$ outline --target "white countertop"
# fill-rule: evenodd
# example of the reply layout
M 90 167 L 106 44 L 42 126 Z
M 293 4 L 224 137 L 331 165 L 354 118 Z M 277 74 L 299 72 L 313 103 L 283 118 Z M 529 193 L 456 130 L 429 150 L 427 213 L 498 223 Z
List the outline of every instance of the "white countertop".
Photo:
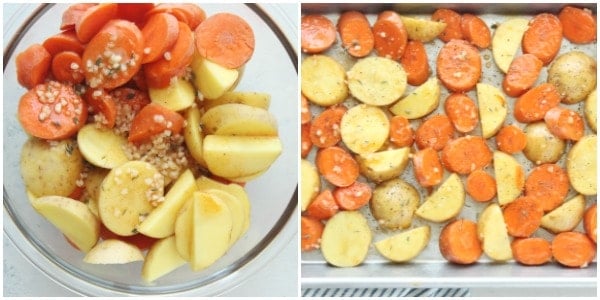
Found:
M 298 237 L 296 233 L 278 255 L 245 282 L 222 296 L 298 296 Z M 27 296 L 31 297 L 42 296 L 78 296 L 47 277 L 20 254 L 12 242 L 4 234 L 3 243 L 3 273 L 4 277 L 3 286 L 3 296 Z M 291 43 L 297 47 L 298 25 L 298 3 L 288 4 L 260 4 L 264 9 L 279 25 L 288 37 Z M 4 43 L 8 42 L 28 14 L 35 9 L 38 4 L 3 4 Z M 296 213 L 286 226 L 287 230 L 296 230 L 298 222 Z

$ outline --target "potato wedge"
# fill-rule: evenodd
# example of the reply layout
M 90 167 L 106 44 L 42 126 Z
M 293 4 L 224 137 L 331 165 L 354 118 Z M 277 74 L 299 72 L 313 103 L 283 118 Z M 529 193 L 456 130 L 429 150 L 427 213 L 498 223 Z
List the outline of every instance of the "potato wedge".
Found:
M 102 182 L 110 170 L 105 169 L 101 168 L 93 168 L 88 172 L 84 182 L 84 190 L 81 198 L 82 202 L 87 203 L 88 207 L 93 214 L 98 218 L 100 218 L 98 208 L 98 197 L 100 189 Z
M 343 102 L 348 96 L 348 87 L 346 83 L 346 73 L 344 67 L 339 63 L 330 57 L 323 55 L 312 55 L 303 60 L 301 67 L 301 90 L 307 99 L 316 105 L 325 106 L 329 106 Z
M 326 223 L 321 240 L 321 251 L 326 261 L 331 264 L 338 267 L 351 267 L 356 266 L 362 263 L 366 257 L 372 238 L 372 234 L 366 218 L 358 211 L 341 211 L 336 214 Z
M 591 130 L 592 130 L 597 133 L 597 100 L 598 102 L 597 94 L 597 90 L 595 90 L 589 94 L 585 103 L 584 110 L 584 114 L 587 122 Z
M 549 130 L 545 122 L 537 122 L 535 123 L 531 123 L 526 126 L 524 132 L 526 135 L 526 146 L 523 151 L 524 155 L 531 161 L 537 165 L 548 163 L 554 163 L 558 161 L 564 153 L 566 146 L 565 141 L 553 135 Z
M 300 195 L 301 199 L 301 210 L 305 211 L 308 206 L 316 196 L 319 192 L 321 188 L 321 183 L 319 175 L 317 169 L 313 163 L 305 159 L 301 159 L 301 167 L 300 171 L 301 181 L 300 185 L 301 189 Z
M 112 169 L 103 181 L 100 188 L 98 203 L 100 216 L 104 225 L 111 231 L 116 234 L 123 236 L 130 236 L 138 233 L 138 227 L 144 217 L 148 215 L 154 208 L 151 203 L 153 196 L 157 199 L 163 196 L 163 177 L 154 166 L 149 163 L 141 161 L 130 161 L 120 166 Z
M 252 136 L 277 136 L 278 132 L 277 123 L 275 116 L 266 110 L 243 104 L 232 103 L 217 106 L 205 112 L 200 119 L 200 125 L 203 131 L 207 135 L 229 135 Z
M 511 242 L 507 230 L 502 211 L 499 205 L 494 203 L 486 207 L 480 215 L 478 221 L 477 226 L 478 236 L 482 243 L 482 247 L 485 254 L 494 261 L 503 262 L 512 259 L 512 255 Z
M 460 178 L 456 173 L 452 173 L 439 187 L 439 188 L 428 197 L 424 201 L 414 213 L 421 218 L 434 222 L 444 222 L 458 215 L 464 206 L 465 196 L 465 192 L 463 184 Z
M 90 264 L 124 264 L 139 261 L 143 261 L 144 257 L 141 251 L 135 246 L 118 239 L 108 239 L 100 242 L 91 249 L 84 257 L 83 261 Z
M 129 161 L 125 153 L 124 148 L 127 143 L 127 139 L 124 137 L 117 134 L 112 130 L 107 128 L 99 128 L 94 124 L 87 124 L 79 130 L 77 137 L 78 145 L 82 155 L 88 162 L 98 167 L 109 169 L 111 169 Z
M 582 220 L 585 209 L 585 199 L 582 195 L 578 195 L 567 201 L 560 206 L 543 216 L 541 220 L 541 227 L 542 227 L 553 233 L 558 233 L 573 230 Z
M 208 267 L 225 254 L 230 245 L 231 232 L 232 228 L 232 215 L 227 205 L 220 199 L 203 192 L 195 192 L 193 197 L 192 212 L 192 235 L 190 257 L 191 266 L 193 271 L 198 271 Z
M 202 56 L 196 54 L 191 65 L 194 76 L 194 84 L 202 96 L 201 98 L 215 99 L 220 97 L 226 92 L 233 89 L 237 83 L 241 73 L 238 69 L 228 69 L 201 57 Z
M 364 104 L 353 107 L 346 111 L 342 118 L 340 126 L 340 132 L 342 140 L 347 147 L 354 153 L 363 154 L 373 153 L 381 148 L 388 140 L 390 124 L 388 117 L 382 109 L 378 107 Z
M 243 207 L 239 200 L 234 196 L 229 193 L 224 191 L 220 189 L 209 189 L 202 192 L 205 192 L 213 197 L 219 198 L 221 200 L 226 204 L 229 209 L 231 213 L 232 219 L 232 227 L 230 235 L 230 246 L 232 245 L 247 231 L 248 227 L 243 226 L 246 224 L 246 220 L 249 216 L 245 212 Z
M 404 148 L 386 150 L 357 156 L 356 159 L 359 165 L 360 171 L 366 177 L 375 182 L 381 182 L 400 176 L 408 164 L 410 151 L 410 147 L 402 147 Z
M 271 95 L 267 93 L 259 92 L 233 91 L 226 92 L 220 97 L 216 99 L 204 99 L 202 102 L 202 106 L 206 111 L 216 106 L 229 103 L 236 103 L 249 105 L 254 107 L 261 108 L 268 110 L 270 106 Z
M 165 196 L 164 201 L 148 214 L 148 215 L 139 225 L 137 230 L 144 235 L 156 238 L 164 238 L 173 234 L 178 211 L 180 210 L 183 205 L 192 195 L 198 189 L 192 172 L 188 169 L 182 173 L 179 177 L 173 184 Z
M 175 246 L 177 251 L 182 258 L 187 261 L 190 261 L 191 252 L 192 230 L 192 224 L 193 216 L 192 207 L 193 199 L 189 198 L 184 204 L 178 213 L 174 226 Z
M 20 170 L 27 190 L 37 197 L 49 195 L 67 196 L 77 187 L 76 183 L 83 169 L 83 158 L 75 141 L 70 139 L 61 141 L 49 142 L 32 137 L 30 137 L 23 146 L 21 151 Z
M 373 192 L 369 205 L 372 214 L 375 219 L 382 228 L 391 229 L 391 230 L 408 228 L 412 222 L 413 216 L 420 202 L 420 193 L 410 184 L 401 179 L 397 178 L 382 183 L 376 186 Z
M 165 88 L 158 89 L 154 88 L 148 88 L 148 94 L 152 102 L 156 103 L 175 111 L 180 111 L 189 107 L 193 104 L 196 97 L 194 86 L 188 81 L 182 78 L 177 78 L 170 83 L 170 85 Z
M 416 88 L 408 95 L 390 107 L 390 111 L 395 115 L 403 116 L 408 119 L 417 119 L 427 115 L 436 109 L 439 105 L 440 93 L 441 93 L 439 81 L 436 77 L 432 77 L 424 83 Z
M 407 76 L 401 64 L 388 58 L 372 56 L 358 60 L 347 73 L 348 88 L 353 97 L 366 104 L 377 106 L 383 106 L 388 105 L 398 100 L 403 94 L 407 85 Z
M 508 112 L 508 110 L 504 94 L 497 88 L 491 85 L 483 83 L 477 83 L 477 95 L 482 132 L 482 136 L 487 139 L 493 136 L 499 131 L 503 124 Z
M 578 192 L 584 195 L 597 195 L 597 135 L 589 135 L 583 137 L 574 145 L 572 147 L 567 155 L 567 161 L 566 165 L 568 177 L 572 187 Z
M 446 28 L 446 24 L 442 22 L 432 21 L 432 20 L 401 16 L 402 23 L 403 23 L 406 29 L 409 39 L 413 40 L 417 40 L 425 43 L 429 42 L 433 40 Z
M 596 85 L 597 76 L 596 72 L 597 64 L 595 59 L 580 51 L 571 51 L 560 55 L 553 61 L 548 70 L 548 75 L 547 82 L 554 84 L 562 97 L 561 101 L 566 104 L 573 104 L 585 100 L 588 95 L 595 89 Z
M 197 106 L 193 106 L 186 110 L 184 116 L 186 121 L 186 125 L 183 130 L 183 133 L 186 146 L 194 160 L 200 164 L 201 166 L 206 167 L 206 163 L 204 160 L 202 151 L 203 145 L 203 138 L 204 134 L 200 125 L 200 119 L 201 117 L 200 110 Z
M 492 54 L 495 62 L 498 67 L 503 73 L 507 73 L 509 67 L 521 45 L 522 38 L 528 27 L 529 20 L 522 18 L 511 18 L 501 23 L 495 30 L 492 40 Z
M 89 252 L 98 240 L 100 229 L 100 222 L 90 211 L 86 204 L 66 197 L 58 196 L 45 196 L 31 199 L 31 203 L 35 210 L 43 216 L 58 229 L 79 249 L 84 252 Z
M 250 216 L 250 209 L 251 211 L 250 203 L 248 195 L 245 190 L 241 185 L 233 183 L 227 184 L 221 183 L 209 178 L 204 176 L 200 176 L 196 181 L 199 190 L 202 191 L 208 189 L 219 189 L 229 193 L 236 197 L 242 206 L 244 213 L 247 217 L 245 220 L 244 228 L 249 228 Z
M 494 151 L 493 157 L 494 171 L 494 175 L 497 185 L 497 193 L 498 203 L 503 206 L 515 200 L 521 193 L 525 184 L 525 176 L 523 168 L 516 160 L 514 157 L 501 151 Z
M 374 245 L 376 250 L 384 257 L 394 262 L 407 262 L 418 256 L 426 247 L 430 239 L 430 226 L 423 226 L 411 229 L 395 235 L 375 243 Z
M 146 255 L 142 269 L 142 278 L 147 282 L 151 282 L 173 271 L 186 263 L 186 260 L 181 257 L 178 252 L 175 245 L 175 236 L 171 236 L 155 242 Z
M 282 150 L 282 143 L 278 137 L 232 136 L 207 135 L 204 140 L 203 147 L 203 156 L 206 162 L 208 169 L 215 175 L 227 178 L 236 178 L 255 174 L 270 167 L 280 155 Z

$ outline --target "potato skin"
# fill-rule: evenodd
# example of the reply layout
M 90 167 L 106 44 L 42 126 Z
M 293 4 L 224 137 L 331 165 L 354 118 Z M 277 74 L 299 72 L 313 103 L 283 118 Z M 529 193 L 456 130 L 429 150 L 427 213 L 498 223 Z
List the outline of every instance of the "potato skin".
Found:
M 373 216 L 378 222 L 381 227 L 393 230 L 406 228 L 410 226 L 415 211 L 420 202 L 420 196 L 417 190 L 410 184 L 400 179 L 393 179 L 382 183 L 375 188 L 369 206 Z
M 527 139 L 526 146 L 523 151 L 524 154 L 528 159 L 536 164 L 550 163 L 554 163 L 560 159 L 564 152 L 566 145 L 564 141 L 551 134 L 544 122 L 535 122 L 527 125 L 524 131 Z
M 573 104 L 585 100 L 588 95 L 595 89 L 597 79 L 596 76 L 597 63 L 593 58 L 580 51 L 572 51 L 561 55 L 553 62 L 548 71 L 548 82 L 554 84 L 561 95 L 563 104 Z
M 54 141 L 50 142 L 32 137 L 24 144 L 21 152 L 20 169 L 26 188 L 37 197 L 49 195 L 64 196 L 68 196 L 77 187 L 76 183 L 83 169 L 83 159 L 76 142 L 73 140 Z

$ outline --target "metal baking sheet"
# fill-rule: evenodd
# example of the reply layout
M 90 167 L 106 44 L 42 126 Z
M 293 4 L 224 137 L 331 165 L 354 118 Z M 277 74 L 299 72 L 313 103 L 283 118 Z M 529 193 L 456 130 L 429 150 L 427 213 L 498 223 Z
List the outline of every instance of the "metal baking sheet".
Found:
M 431 226 L 431 240 L 426 249 L 415 259 L 409 263 L 399 264 L 391 263 L 379 254 L 371 244 L 367 258 L 363 264 L 353 268 L 338 268 L 327 264 L 319 250 L 301 253 L 301 280 L 302 288 L 387 287 L 489 287 L 584 287 L 595 291 L 597 279 L 597 266 L 595 261 L 586 268 L 576 269 L 562 267 L 554 262 L 542 266 L 528 267 L 520 265 L 512 261 L 507 263 L 493 263 L 484 253 L 475 265 L 462 266 L 449 263 L 441 256 L 438 246 L 439 232 L 447 222 L 441 224 L 425 221 L 415 216 L 411 228 L 426 224 Z M 302 14 L 319 13 L 329 17 L 336 25 L 340 12 L 348 10 L 358 10 L 366 14 L 372 25 L 376 19 L 377 13 L 389 9 L 396 11 L 401 15 L 421 17 L 429 19 L 436 8 L 451 8 L 460 13 L 473 13 L 482 18 L 490 28 L 492 35 L 497 25 L 511 17 L 523 17 L 529 19 L 541 12 L 558 13 L 563 5 L 558 4 L 318 4 L 302 4 Z M 488 83 L 500 88 L 504 75 L 497 67 L 493 59 L 491 49 L 485 49 L 480 52 L 482 59 L 482 76 L 479 82 Z M 332 57 L 349 70 L 356 60 L 345 53 L 340 46 L 339 35 L 334 46 L 322 54 Z M 479 213 L 490 203 L 481 203 L 474 201 L 467 195 L 465 206 L 458 217 L 476 221 Z M 360 210 L 368 218 L 373 234 L 373 243 L 400 231 L 388 231 L 380 229 L 367 206 Z M 575 45 L 563 39 L 560 54 L 573 50 L 582 51 L 596 59 L 597 44 Z M 431 70 L 431 76 L 435 76 L 435 60 L 443 42 L 438 39 L 425 45 Z M 420 191 L 422 201 L 429 192 L 419 186 L 413 175 L 412 164 L 409 165 L 400 177 L 410 183 Z M 526 126 L 515 121 L 512 115 L 514 98 L 506 96 L 510 111 L 504 124 L 515 124 L 521 128 Z M 514 156 L 523 165 L 526 175 L 535 166 L 520 153 Z M 443 113 L 443 101 L 450 94 L 443 86 L 438 109 L 431 114 Z M 535 86 L 546 81 L 547 67 L 544 67 Z M 534 235 L 551 239 L 551 234 L 540 228 Z M 568 107 L 583 114 L 583 102 Z M 583 4 L 577 6 L 590 8 L 596 14 L 597 4 Z M 586 197 L 587 206 L 596 202 L 596 196 Z M 349 99 L 343 104 L 350 107 L 358 102 L 353 99 Z M 323 109 L 312 105 L 313 117 Z M 307 158 L 313 162 L 316 151 L 314 148 Z M 487 141 L 491 149 L 495 149 L 495 142 L 493 138 Z M 476 101 L 476 92 L 473 90 L 466 94 Z M 412 120 L 412 126 L 415 130 L 422 121 Z M 568 194 L 567 200 L 577 194 L 571 189 Z M 566 154 L 557 164 L 564 167 Z M 409 85 L 405 95 L 411 92 L 415 87 Z M 481 135 L 479 126 L 472 134 Z M 322 180 L 322 187 L 331 187 L 328 183 Z M 575 231 L 583 231 L 581 223 Z M 593 134 L 588 127 L 585 134 Z M 573 145 L 568 142 L 567 151 Z M 464 184 L 466 176 L 461 176 Z M 493 170 L 488 166 L 487 171 Z

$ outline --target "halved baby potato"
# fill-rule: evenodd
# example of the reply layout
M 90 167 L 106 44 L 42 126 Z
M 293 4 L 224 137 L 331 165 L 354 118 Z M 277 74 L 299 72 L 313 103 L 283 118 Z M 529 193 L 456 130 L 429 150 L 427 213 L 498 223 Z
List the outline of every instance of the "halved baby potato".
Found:
M 321 187 L 321 181 L 317 169 L 313 163 L 305 159 L 301 159 L 301 167 L 300 171 L 301 181 L 300 187 L 301 187 L 300 195 L 301 199 L 301 210 L 305 211 L 308 206 L 316 196 L 319 192 Z
M 193 85 L 188 81 L 182 78 L 178 78 L 172 82 L 167 87 L 158 89 L 149 87 L 148 90 L 148 94 L 152 102 L 156 103 L 175 111 L 181 111 L 191 106 L 194 102 L 196 95 Z
M 425 43 L 429 42 L 433 40 L 448 26 L 444 23 L 427 19 L 422 19 L 418 18 L 401 16 L 402 23 L 403 23 L 408 35 L 409 40 L 417 40 Z
M 597 131 L 597 104 L 598 100 L 597 95 L 597 90 L 595 90 L 589 94 L 585 102 L 584 109 L 584 114 L 590 128 L 591 129 L 595 132 Z
M 516 160 L 514 157 L 501 151 L 494 151 L 493 158 L 495 177 L 497 184 L 497 193 L 498 203 L 503 206 L 515 200 L 521 194 L 525 184 L 525 176 L 523 168 Z
M 230 235 L 230 246 L 236 242 L 247 230 L 248 228 L 244 226 L 246 224 L 246 220 L 249 216 L 249 212 L 246 212 L 243 207 L 239 200 L 229 193 L 219 189 L 210 189 L 202 191 L 214 197 L 218 198 L 224 202 L 230 210 L 232 218 L 232 227 Z
M 415 90 L 392 106 L 390 107 L 390 111 L 395 115 L 403 116 L 408 119 L 417 119 L 426 116 L 437 108 L 439 104 L 440 93 L 441 93 L 439 81 L 436 77 L 432 77 L 424 83 L 416 88 Z
M 186 125 L 183 130 L 183 132 L 185 143 L 191 155 L 201 166 L 206 167 L 206 163 L 204 160 L 202 152 L 203 144 L 203 138 L 204 134 L 200 125 L 200 121 L 201 117 L 200 109 L 196 106 L 192 106 L 186 110 L 184 115 L 186 121 Z
M 171 272 L 186 263 L 186 260 L 181 257 L 176 248 L 175 243 L 175 236 L 170 236 L 154 243 L 146 255 L 142 269 L 142 278 L 147 282 L 151 282 Z
M 372 239 L 372 234 L 366 218 L 358 211 L 341 211 L 334 215 L 325 225 L 321 240 L 321 251 L 326 261 L 331 264 L 338 267 L 352 267 L 361 264 L 366 258 Z
M 582 220 L 585 209 L 585 199 L 582 195 L 578 195 L 567 201 L 560 206 L 543 216 L 541 220 L 541 226 L 553 233 L 558 233 L 573 230 Z
M 111 231 L 116 234 L 123 236 L 130 236 L 138 233 L 138 227 L 144 217 L 148 215 L 155 207 L 150 203 L 163 196 L 163 182 L 164 178 L 152 164 L 141 161 L 129 161 L 111 170 L 103 181 L 100 188 L 98 203 L 100 216 L 104 225 Z
M 174 226 L 175 246 L 177 251 L 182 258 L 187 261 L 190 261 L 191 252 L 192 230 L 192 226 L 193 216 L 192 207 L 193 199 L 191 198 L 187 201 L 186 201 L 177 214 L 177 217 Z
M 546 163 L 555 163 L 561 158 L 564 153 L 566 146 L 565 141 L 552 134 L 544 121 L 527 124 L 524 131 L 526 138 L 526 145 L 522 153 L 531 161 L 535 164 L 538 165 Z
M 497 88 L 491 85 L 483 83 L 477 83 L 477 95 L 480 119 L 481 119 L 482 136 L 487 139 L 495 135 L 499 131 L 503 124 L 508 112 L 508 108 L 503 93 Z
M 439 187 L 436 191 L 426 198 L 424 203 L 415 211 L 416 215 L 426 220 L 434 222 L 444 222 L 458 215 L 464 205 L 465 197 L 465 192 L 463 184 L 460 178 L 456 173 L 452 173 Z
M 430 227 L 426 225 L 411 229 L 387 238 L 375 243 L 374 246 L 379 253 L 386 258 L 394 262 L 407 262 L 418 256 L 425 248 L 430 240 Z
M 364 154 L 372 153 L 378 150 L 385 144 L 389 137 L 390 123 L 388 118 L 384 111 L 378 107 L 364 104 L 360 104 L 351 108 L 343 115 L 340 126 L 340 131 L 343 142 L 353 153 Z
M 77 138 L 79 148 L 84 158 L 92 164 L 98 167 L 109 169 L 116 167 L 128 161 L 129 160 L 125 153 L 125 147 L 128 143 L 126 138 L 117 134 L 113 130 L 106 128 L 98 127 L 94 124 L 87 124 L 78 131 Z
M 360 171 L 366 177 L 375 182 L 381 182 L 400 176 L 408 164 L 410 151 L 409 146 L 397 149 L 392 149 L 356 156 L 356 159 L 359 165 Z
M 384 182 L 375 187 L 371 198 L 369 204 L 370 209 L 373 216 L 377 222 L 382 228 L 394 230 L 407 228 L 411 225 L 414 213 L 420 202 L 420 194 L 412 185 L 399 178 L 395 178 Z
M 499 205 L 494 203 L 486 207 L 480 215 L 477 225 L 478 236 L 481 242 L 484 253 L 490 258 L 495 261 L 503 262 L 512 259 L 513 255 L 512 254 L 511 243 L 502 211 Z
M 567 155 L 567 161 L 566 165 L 567 169 L 567 174 L 572 187 L 578 192 L 584 195 L 597 195 L 597 135 L 588 135 L 580 139 L 571 149 Z
M 226 92 L 233 89 L 241 76 L 240 70 L 236 69 L 229 69 L 219 65 L 196 54 L 191 65 L 194 76 L 194 83 L 199 92 L 201 93 L 203 98 L 214 99 L 221 97 Z
M 259 108 L 262 108 L 268 110 L 270 105 L 271 95 L 267 93 L 260 92 L 238 91 L 229 91 L 224 93 L 221 97 L 214 99 L 204 99 L 202 102 L 202 107 L 207 110 L 219 105 L 231 103 L 236 103 L 248 105 Z
M 383 106 L 388 105 L 398 100 L 403 94 L 407 85 L 407 76 L 401 64 L 393 60 L 382 57 L 373 56 L 358 60 L 347 73 L 348 87 L 353 97 L 366 104 L 377 106 Z
M 495 30 L 492 40 L 492 54 L 495 62 L 498 67 L 503 73 L 507 73 L 509 67 L 521 45 L 522 38 L 528 27 L 529 20 L 522 18 L 511 18 L 501 23 Z
M 303 60 L 301 67 L 301 90 L 307 99 L 316 105 L 325 106 L 329 106 L 343 102 L 348 96 L 348 87 L 346 83 L 346 73 L 344 67 L 339 63 L 330 57 L 323 55 L 312 55 Z

